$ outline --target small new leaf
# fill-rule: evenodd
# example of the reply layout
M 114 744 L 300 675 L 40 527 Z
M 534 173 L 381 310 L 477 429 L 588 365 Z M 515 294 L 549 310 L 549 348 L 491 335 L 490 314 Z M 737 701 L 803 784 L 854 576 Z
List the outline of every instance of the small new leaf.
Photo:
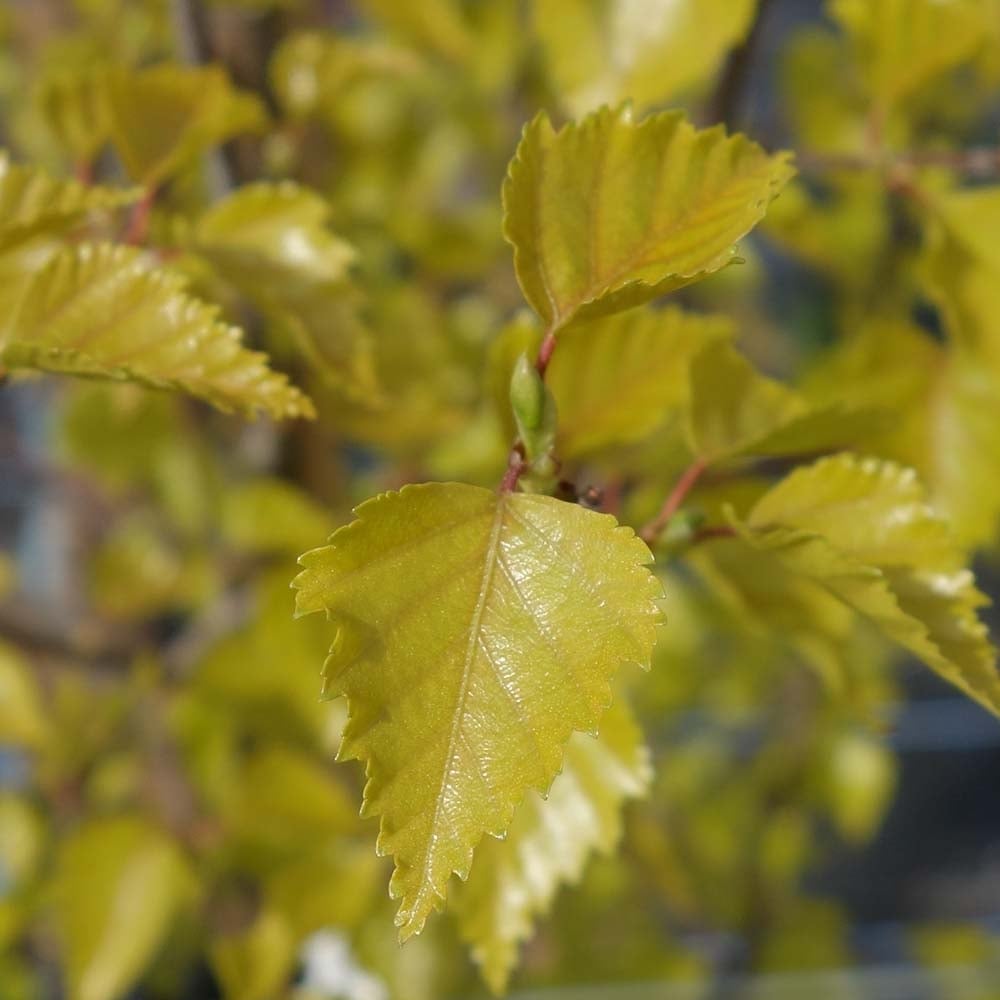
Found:
M 50 372 L 135 381 L 154 387 L 186 391 L 228 412 L 236 411 L 251 416 L 261 409 L 276 418 L 313 415 L 312 403 L 284 377 L 268 368 L 266 356 L 242 347 L 240 330 L 219 321 L 217 309 L 188 295 L 178 274 L 149 268 L 144 255 L 134 248 L 85 244 L 59 252 L 27 285 L 18 307 L 0 331 L 0 361 L 9 368 L 33 368 Z
M 516 961 L 519 945 L 531 935 L 534 919 L 548 911 L 561 884 L 577 883 L 592 853 L 610 853 L 621 837 L 622 808 L 626 800 L 646 794 L 651 776 L 650 760 L 637 725 L 626 704 L 616 700 L 602 721 L 598 738 L 577 732 L 568 743 L 563 767 L 545 798 L 533 790 L 524 797 L 504 840 L 486 839 L 480 844 L 467 882 L 457 888 L 454 905 L 461 935 L 468 942 L 487 982 L 495 993 L 503 992 Z
M 514 248 L 515 272 L 526 299 L 553 333 L 575 320 L 621 311 L 707 276 L 734 260 L 734 242 L 746 235 L 764 215 L 767 205 L 794 173 L 788 154 L 769 155 L 743 135 L 727 136 L 721 126 L 699 132 L 678 113 L 657 114 L 635 125 L 627 105 L 614 109 L 604 108 L 556 131 L 543 112 L 527 125 L 503 187 L 504 234 Z
M 886 634 L 992 712 L 1000 715 L 1000 679 L 995 666 L 995 651 L 976 611 L 989 601 L 977 588 L 946 523 L 934 513 L 914 472 L 892 463 L 842 454 L 798 469 L 763 496 L 743 522 L 733 519 L 734 527 L 751 545 L 776 557 L 787 568 L 814 580 L 876 624 Z
M 389 893 L 400 901 L 397 923 L 404 938 L 420 931 L 428 915 L 443 902 L 450 874 L 468 875 L 475 846 L 485 833 L 502 836 L 527 789 L 546 790 L 562 765 L 565 746 L 573 731 L 595 731 L 611 698 L 610 680 L 624 661 L 649 664 L 658 620 L 659 584 L 645 566 L 652 557 L 644 544 L 611 517 L 541 495 L 501 494 L 462 484 L 423 484 L 376 497 L 357 508 L 357 520 L 334 534 L 329 545 L 303 555 L 297 579 L 297 615 L 324 610 L 338 630 L 325 667 L 326 694 L 348 696 L 350 712 L 340 756 L 365 760 L 367 779 L 363 814 L 381 816 L 378 850 L 396 859 Z

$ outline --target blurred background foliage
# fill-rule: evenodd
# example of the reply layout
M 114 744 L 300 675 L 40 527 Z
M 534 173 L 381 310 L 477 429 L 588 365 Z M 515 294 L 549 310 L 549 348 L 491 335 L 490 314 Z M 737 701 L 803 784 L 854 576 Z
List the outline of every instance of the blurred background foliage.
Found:
M 1000 483 L 1000 359 L 983 348 L 1000 312 L 1000 4 L 992 0 L 450 0 L 13 0 L 0 7 L 0 124 L 13 162 L 43 164 L 53 175 L 151 191 L 124 224 L 310 393 L 318 421 L 241 423 L 189 400 L 130 385 L 31 379 L 9 382 L 0 394 L 0 529 L 7 554 L 0 566 L 0 997 L 30 999 L 437 1000 L 485 994 L 451 915 L 399 948 L 373 823 L 357 818 L 361 774 L 333 761 L 346 709 L 317 699 L 328 634 L 322 622 L 290 619 L 295 555 L 321 542 L 361 499 L 412 480 L 453 478 L 493 486 L 503 471 L 511 438 L 504 374 L 531 336 L 501 231 L 500 185 L 523 123 L 544 107 L 557 121 L 630 98 L 637 113 L 679 105 L 699 124 L 727 123 L 770 147 L 795 149 L 801 176 L 779 199 L 738 265 L 682 294 L 764 370 L 789 380 L 809 404 L 844 403 L 876 410 L 856 434 L 860 450 L 916 466 L 994 591 Z M 994 789 L 1000 742 L 989 716 L 898 656 L 847 612 L 791 578 L 762 577 L 746 548 L 725 544 L 692 550 L 665 569 L 668 617 L 651 674 L 626 679 L 654 765 L 648 797 L 628 803 L 618 849 L 587 863 L 579 886 L 561 891 L 524 951 L 514 985 L 526 997 L 1000 997 L 1000 814 Z M 621 407 L 654 390 L 663 420 L 622 437 L 610 412 L 594 423 L 573 367 L 552 367 L 565 458 L 634 524 L 649 516 L 690 458 L 678 432 L 690 361 L 680 332 L 670 358 L 641 358 L 617 389 Z M 52 259 L 59 237 L 25 231 L 0 266 L 0 302 L 7 311 L 16 279 Z M 764 463 L 706 481 L 696 495 L 703 510 L 756 497 L 774 471 Z

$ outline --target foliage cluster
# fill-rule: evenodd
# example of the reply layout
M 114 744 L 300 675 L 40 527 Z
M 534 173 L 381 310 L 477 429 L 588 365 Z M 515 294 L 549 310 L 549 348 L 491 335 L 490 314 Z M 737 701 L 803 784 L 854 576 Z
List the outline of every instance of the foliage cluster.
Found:
M 480 976 L 500 993 L 523 958 L 526 983 L 712 976 L 722 971 L 682 933 L 707 927 L 746 935 L 745 968 L 819 967 L 849 960 L 850 946 L 837 907 L 802 891 L 802 878 L 831 841 L 870 839 L 890 802 L 897 764 L 883 737 L 902 659 L 915 658 L 990 711 L 1000 715 L 1000 681 L 970 561 L 996 552 L 1000 492 L 1000 153 L 982 146 L 1000 82 L 1000 6 L 993 0 L 828 0 L 828 22 L 789 39 L 776 72 L 795 153 L 775 151 L 714 122 L 733 119 L 765 6 L 750 0 L 358 0 L 324 19 L 321 3 L 77 0 L 41 24 L 36 5 L 4 10 L 0 94 L 10 152 L 0 164 L 0 360 L 10 405 L 47 430 L 23 460 L 36 480 L 19 550 L 3 565 L 0 738 L 17 773 L 0 791 L 0 981 L 4 998 L 40 997 L 55 970 L 73 1000 L 186 996 L 206 974 L 228 1000 L 466 996 Z M 932 960 L 949 950 L 930 934 L 913 945 Z M 805 311 L 819 297 L 827 324 Z

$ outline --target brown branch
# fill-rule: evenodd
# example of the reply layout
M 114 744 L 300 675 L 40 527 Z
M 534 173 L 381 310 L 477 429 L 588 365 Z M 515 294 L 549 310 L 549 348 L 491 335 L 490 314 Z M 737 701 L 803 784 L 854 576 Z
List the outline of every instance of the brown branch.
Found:
M 696 458 L 682 474 L 664 502 L 657 516 L 641 529 L 640 536 L 650 546 L 656 542 L 670 520 L 678 510 L 707 467 L 707 463 L 702 458 Z
M 943 167 L 971 178 L 989 178 L 1000 174 L 1000 147 L 975 147 L 964 150 L 923 150 L 895 153 L 884 158 L 876 155 L 860 153 L 824 153 L 805 151 L 796 154 L 796 163 L 804 172 L 821 173 L 842 170 L 886 170 L 890 175 L 895 171 L 925 167 Z

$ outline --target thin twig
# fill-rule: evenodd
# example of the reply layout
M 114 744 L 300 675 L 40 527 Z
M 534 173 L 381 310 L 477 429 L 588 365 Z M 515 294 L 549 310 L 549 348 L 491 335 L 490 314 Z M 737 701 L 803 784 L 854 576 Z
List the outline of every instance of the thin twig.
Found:
M 650 545 L 655 543 L 672 517 L 678 510 L 707 467 L 707 463 L 702 458 L 696 458 L 682 474 L 664 502 L 657 516 L 641 529 L 640 537 Z
M 942 167 L 969 177 L 984 178 L 996 176 L 1000 171 L 1000 147 L 976 147 L 963 150 L 923 150 L 895 153 L 886 158 L 861 153 L 824 153 L 805 151 L 796 154 L 796 163 L 803 172 L 820 173 L 842 170 L 871 170 L 884 169 L 890 173 L 901 168 Z
M 151 188 L 146 190 L 133 207 L 123 238 L 123 242 L 131 246 L 140 246 L 145 244 L 148 234 L 155 195 L 155 190 Z

